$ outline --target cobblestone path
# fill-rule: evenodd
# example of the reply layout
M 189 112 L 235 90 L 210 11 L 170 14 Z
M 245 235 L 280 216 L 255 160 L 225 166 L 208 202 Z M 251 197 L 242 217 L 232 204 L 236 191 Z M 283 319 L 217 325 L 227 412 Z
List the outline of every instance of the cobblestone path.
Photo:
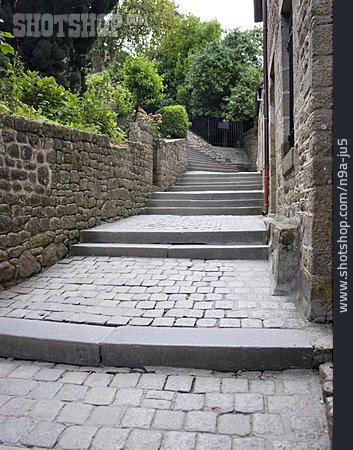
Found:
M 0 293 L 0 314 L 6 317 L 115 326 L 133 325 L 167 327 L 216 327 L 285 328 L 298 329 L 307 326 L 308 322 L 296 309 L 290 299 L 271 295 L 267 261 L 236 261 L 130 258 L 98 257 L 72 257 L 21 284 Z
M 248 362 L 250 350 L 236 338 L 228 339 L 225 347 L 219 340 L 216 349 L 222 363 L 218 366 L 205 361 L 216 335 L 257 336 L 256 353 L 252 353 L 255 368 L 312 367 L 312 359 L 306 366 L 312 340 L 306 348 L 303 335 L 319 336 L 321 331 L 311 326 L 288 297 L 272 296 L 267 258 L 268 247 L 266 227 L 261 216 L 261 174 L 251 175 L 246 188 L 256 182 L 251 191 L 238 191 L 239 180 L 235 180 L 234 191 L 219 190 L 218 174 L 213 174 L 213 191 L 209 191 L 207 173 L 201 172 L 194 180 L 187 175 L 175 192 L 156 194 L 147 213 L 85 231 L 87 239 L 93 239 L 93 247 L 86 241 L 76 250 L 99 255 L 98 242 L 103 250 L 114 250 L 121 245 L 122 256 L 72 256 L 18 285 L 0 292 L 0 316 L 5 324 L 11 322 L 10 331 L 0 330 L 1 339 L 12 351 L 2 355 L 86 364 L 115 364 L 115 359 L 102 359 L 102 348 L 107 350 L 109 343 L 94 340 L 91 335 L 98 330 L 114 334 L 117 330 L 143 334 L 144 344 L 148 333 L 163 335 L 149 350 L 154 359 L 132 359 L 122 364 L 121 358 L 125 355 L 138 357 L 135 342 L 124 347 L 125 354 L 118 356 L 117 365 L 169 364 L 232 369 L 233 359 L 227 352 L 236 349 L 234 360 Z M 0 359 L 0 450 L 27 448 L 137 450 L 329 450 L 330 446 L 319 374 L 312 370 L 289 370 L 273 372 L 245 372 L 235 364 L 233 372 L 157 367 L 82 367 L 50 363 Z M 155 328 L 175 328 L 168 333 L 197 335 L 194 355 L 191 341 L 179 348 L 171 339 L 174 359 L 170 362 L 161 341 L 168 331 Z M 181 255 L 166 253 L 166 258 L 152 256 L 152 250 L 158 253 L 162 236 L 168 245 L 182 248 L 184 259 L 175 259 Z M 97 359 L 80 360 L 84 330 L 89 334 L 87 354 L 97 353 Z M 294 336 L 292 346 L 285 342 L 284 366 L 278 363 L 284 334 Z M 79 329 L 74 339 L 65 335 L 64 328 Z M 210 162 L 198 161 L 194 154 L 192 163 L 207 169 Z M 37 342 L 38 349 L 47 346 L 46 353 L 31 353 Z M 270 334 L 283 337 L 275 342 L 262 336 Z M 28 337 L 23 328 L 23 322 L 36 337 Z M 66 349 L 74 359 L 61 359 Z M 294 351 L 301 351 L 299 357 L 286 359 Z M 180 353 L 194 357 L 180 362 Z M 54 326 L 60 336 L 48 336 Z M 38 339 L 38 327 L 47 329 Z M 207 250 L 199 256 L 200 243 Z M 199 353 L 202 345 L 206 348 L 207 353 Z M 250 204 L 249 216 L 243 215 Z M 146 235 L 151 245 L 145 247 Z M 73 327 L 62 323 L 81 324 Z
M 282 372 L 245 372 L 236 377 L 230 373 L 216 373 L 204 370 L 153 368 L 138 369 L 118 368 L 91 368 L 22 361 L 0 360 L 0 432 L 1 450 L 19 448 L 95 449 L 156 450 L 160 449 L 179 450 L 207 449 L 238 450 L 329 450 L 329 445 L 320 386 L 317 373 L 307 370 L 290 370 Z
M 266 228 L 262 217 L 254 216 L 214 216 L 210 215 L 202 216 L 180 216 L 162 215 L 158 216 L 150 215 L 141 215 L 131 217 L 112 223 L 99 226 L 94 229 L 98 231 L 124 231 L 128 230 L 141 231 L 158 230 L 165 231 L 183 231 L 187 232 L 198 231 L 222 231 L 251 230 L 267 229 Z

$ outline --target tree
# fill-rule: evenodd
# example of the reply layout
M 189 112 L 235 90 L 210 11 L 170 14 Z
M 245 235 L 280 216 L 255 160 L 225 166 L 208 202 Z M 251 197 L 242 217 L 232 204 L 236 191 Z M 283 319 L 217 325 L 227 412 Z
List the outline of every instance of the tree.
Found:
M 191 57 L 190 68 L 186 78 L 186 83 L 190 96 L 190 107 L 192 114 L 214 118 L 225 118 L 236 121 L 247 120 L 253 117 L 254 110 L 251 105 L 255 105 L 253 98 L 256 86 L 260 83 L 261 75 L 261 37 L 260 30 L 256 29 L 243 32 L 237 29 L 226 36 L 222 41 L 210 43 L 200 51 Z
M 230 96 L 225 99 L 227 104 L 222 117 L 229 122 L 246 121 L 254 116 L 255 101 L 256 95 L 256 90 L 262 82 L 262 72 L 255 66 L 249 65 L 244 68 L 239 77 L 237 84 L 232 88 Z
M 162 77 L 158 74 L 154 63 L 142 56 L 132 57 L 127 58 L 122 69 L 125 85 L 132 94 L 134 99 L 137 114 L 139 106 L 151 104 L 162 98 L 164 87 Z
M 215 20 L 207 22 L 202 22 L 199 18 L 192 15 L 186 15 L 181 19 L 179 23 L 166 34 L 162 40 L 156 55 L 159 71 L 164 75 L 166 87 L 166 96 L 173 101 L 176 101 L 186 105 L 188 96 L 185 85 L 185 80 L 190 64 L 190 56 L 199 50 L 205 47 L 209 42 L 219 41 L 222 31 L 221 25 Z
M 163 37 L 168 31 L 176 26 L 179 21 L 181 16 L 178 12 L 174 3 L 170 0 L 122 0 L 114 8 L 111 15 L 106 17 L 107 27 L 111 26 L 117 18 L 121 20 L 118 28 L 115 27 L 117 34 L 114 38 L 101 36 L 96 41 L 91 52 L 92 63 L 95 70 L 100 70 L 110 64 L 116 62 L 120 63 L 129 55 L 133 55 L 144 54 L 152 59 Z
M 67 32 L 69 24 L 64 24 L 64 37 L 58 37 L 55 32 L 52 37 L 23 37 L 15 39 L 15 47 L 21 56 L 27 68 L 38 71 L 42 74 L 48 76 L 52 75 L 63 84 L 68 84 L 72 87 L 82 85 L 84 81 L 85 68 L 87 61 L 87 55 L 96 37 L 88 37 L 72 38 Z M 59 15 L 72 13 L 81 14 L 87 13 L 102 14 L 108 14 L 116 4 L 118 0 L 63 0 L 56 2 L 49 0 L 2 0 L 0 8 L 0 15 L 5 19 L 5 29 L 10 32 L 13 27 L 12 19 L 14 13 L 28 13 L 37 14 L 46 13 Z

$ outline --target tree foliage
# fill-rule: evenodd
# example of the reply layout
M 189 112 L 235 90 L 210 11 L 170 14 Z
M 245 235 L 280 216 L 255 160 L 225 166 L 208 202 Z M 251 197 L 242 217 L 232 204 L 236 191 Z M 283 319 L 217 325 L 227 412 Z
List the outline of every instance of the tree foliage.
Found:
M 179 21 L 181 16 L 178 12 L 174 3 L 170 0 L 120 0 L 118 5 L 115 6 L 111 15 L 107 16 L 107 27 L 114 27 L 114 22 L 117 17 L 121 19 L 119 25 L 116 37 L 98 37 L 91 51 L 91 56 L 94 68 L 100 70 L 107 65 L 116 61 L 121 62 L 128 54 L 133 55 L 144 54 L 152 59 L 165 34 L 176 26 Z
M 76 38 L 70 37 L 67 31 L 68 24 L 64 25 L 65 37 L 58 37 L 55 32 L 52 37 L 24 37 L 15 39 L 15 49 L 19 52 L 26 67 L 30 69 L 39 71 L 42 75 L 53 76 L 61 82 L 77 88 L 84 83 L 84 69 L 87 64 L 87 55 L 96 37 L 88 37 Z M 62 0 L 58 2 L 50 0 L 2 0 L 0 7 L 0 15 L 5 19 L 5 29 L 10 32 L 13 27 L 12 18 L 14 13 L 27 13 L 38 14 L 45 13 L 58 15 L 75 13 L 80 14 L 88 13 L 101 14 L 108 14 L 116 4 L 118 0 Z
M 202 22 L 199 18 L 192 15 L 185 15 L 175 27 L 171 28 L 162 40 L 156 55 L 159 71 L 164 75 L 166 87 L 166 95 L 169 101 L 179 101 L 187 105 L 187 96 L 185 88 L 185 79 L 189 69 L 190 63 L 190 56 L 202 48 L 207 44 L 214 41 L 219 41 L 222 31 L 221 25 L 215 20 L 207 22 Z
M 10 55 L 14 55 L 14 49 L 11 44 L 6 40 L 11 39 L 13 39 L 13 35 L 11 33 L 2 31 L 0 29 L 0 77 L 4 76 L 9 66 L 10 61 L 8 56 Z M 4 22 L 0 19 L 0 24 Z
M 190 68 L 186 78 L 186 85 L 190 98 L 190 108 L 193 115 L 197 115 L 216 118 L 222 118 L 235 121 L 247 120 L 254 116 L 254 92 L 261 80 L 261 33 L 259 29 L 250 30 L 243 32 L 236 29 L 219 42 L 213 42 L 207 45 L 197 53 L 191 57 Z

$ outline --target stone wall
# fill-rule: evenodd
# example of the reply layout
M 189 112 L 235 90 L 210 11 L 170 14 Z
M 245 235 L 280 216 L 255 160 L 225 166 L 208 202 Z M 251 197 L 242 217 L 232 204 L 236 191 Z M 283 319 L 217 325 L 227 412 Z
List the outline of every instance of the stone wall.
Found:
M 294 61 L 294 113 L 295 143 L 294 148 L 288 148 L 289 120 L 289 60 L 287 51 L 288 27 L 284 13 L 290 8 L 290 2 L 286 0 L 271 0 L 268 4 L 269 55 L 268 60 L 269 69 L 270 135 L 270 173 L 271 177 L 270 192 L 270 212 L 276 215 L 281 223 L 285 219 L 297 218 L 300 222 L 300 253 L 298 302 L 307 317 L 316 321 L 330 320 L 332 311 L 332 135 L 332 0 L 301 0 L 292 2 L 293 17 Z
M 153 190 L 153 139 L 149 133 L 134 124 L 131 130 L 128 143 L 114 145 L 105 137 L 70 129 L 2 115 L 0 121 L 0 283 L 7 284 L 32 275 L 62 258 L 69 252 L 70 246 L 78 241 L 80 230 L 139 213 L 144 206 L 146 198 Z M 163 164 L 167 169 L 171 183 L 175 160 L 167 158 L 168 153 L 166 147 Z
M 194 133 L 190 131 L 188 133 L 188 137 L 189 145 L 196 148 L 216 161 L 223 163 L 227 163 L 226 159 L 224 157 L 217 149 L 217 148 L 208 143 L 206 140 Z
M 154 158 L 153 181 L 154 185 L 164 190 L 176 182 L 179 175 L 180 175 L 186 171 L 188 166 L 187 147 L 188 144 L 186 139 L 177 139 L 171 140 L 159 139 L 154 141 Z
M 258 130 L 256 126 L 255 126 L 244 133 L 243 138 L 243 146 L 248 156 L 251 166 L 251 170 L 256 171 L 258 170 Z M 258 171 L 262 171 L 264 167 L 260 167 Z
M 234 147 L 220 147 L 214 146 L 210 144 L 205 140 L 199 136 L 192 132 L 189 132 L 188 139 L 190 146 L 195 148 L 211 158 L 216 161 L 226 166 L 235 170 L 244 171 L 248 171 L 252 169 L 248 155 L 247 151 L 243 148 Z

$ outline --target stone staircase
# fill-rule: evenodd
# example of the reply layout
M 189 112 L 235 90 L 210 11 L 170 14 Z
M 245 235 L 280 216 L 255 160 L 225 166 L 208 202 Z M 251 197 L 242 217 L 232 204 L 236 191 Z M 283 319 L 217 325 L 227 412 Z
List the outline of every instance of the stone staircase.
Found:
M 195 147 L 189 146 L 188 152 L 189 170 L 194 170 L 198 171 L 202 170 L 216 172 L 235 172 L 239 171 L 239 166 L 235 163 L 223 161 L 220 159 L 222 155 L 217 159 L 213 158 Z
M 222 164 L 194 148 L 189 148 L 189 170 L 181 176 L 177 183 L 167 191 L 154 193 L 148 201 L 142 215 L 129 218 L 81 232 L 81 242 L 71 248 L 74 256 L 119 256 L 206 259 L 267 259 L 268 249 L 266 228 L 261 217 L 262 203 L 263 196 L 261 174 L 257 172 L 238 172 L 236 164 Z
M 261 173 L 255 172 L 213 172 L 197 169 L 187 172 L 181 176 L 177 183 L 166 192 L 155 192 L 147 202 L 144 214 L 197 215 L 261 215 L 263 198 L 262 183 Z
M 168 366 L 227 371 L 258 370 L 311 369 L 321 363 L 332 350 L 331 340 L 326 344 L 327 330 L 323 326 L 309 324 L 296 309 L 290 298 L 273 296 L 266 260 L 268 255 L 267 232 L 261 215 L 261 179 L 258 173 L 244 173 L 224 167 L 224 172 L 217 171 L 220 163 L 209 161 L 207 171 L 202 153 L 195 161 L 196 150 L 190 150 L 190 168 L 171 190 L 153 195 L 143 214 L 82 231 L 80 243 L 72 247 L 72 256 L 6 294 L 8 315 L 0 319 L 0 356 L 50 361 L 58 363 L 94 366 L 125 367 Z

